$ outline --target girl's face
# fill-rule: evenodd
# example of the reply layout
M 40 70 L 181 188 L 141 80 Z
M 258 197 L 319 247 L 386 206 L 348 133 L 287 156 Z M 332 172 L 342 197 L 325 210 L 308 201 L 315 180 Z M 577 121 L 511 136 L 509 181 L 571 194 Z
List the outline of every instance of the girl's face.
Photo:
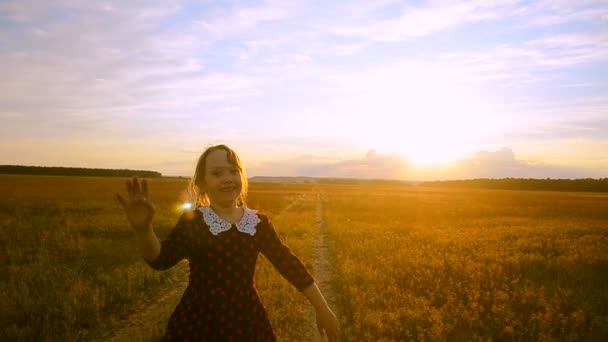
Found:
M 200 186 L 206 193 L 209 198 L 211 204 L 215 204 L 223 206 L 236 206 L 236 202 L 240 195 L 242 190 L 241 172 L 237 166 L 229 162 L 227 151 L 222 149 L 218 149 L 208 154 L 206 158 L 206 167 L 204 177 L 204 183 Z

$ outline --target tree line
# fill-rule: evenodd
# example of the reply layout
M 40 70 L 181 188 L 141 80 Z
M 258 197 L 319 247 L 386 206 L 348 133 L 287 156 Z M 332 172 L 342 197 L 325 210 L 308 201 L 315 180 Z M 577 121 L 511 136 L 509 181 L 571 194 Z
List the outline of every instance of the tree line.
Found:
M 435 181 L 420 182 L 420 186 L 439 187 L 466 188 L 500 189 L 511 190 L 536 190 L 561 191 L 608 192 L 608 178 L 603 178 L 595 179 L 591 178 L 577 179 L 552 179 L 550 178 L 544 179 L 509 178 L 495 179 L 482 178 L 484 179 L 457 180 Z
M 38 175 L 65 176 L 80 176 L 103 177 L 136 177 L 155 178 L 162 177 L 161 173 L 154 171 L 140 170 L 118 169 L 81 168 L 67 167 L 52 167 L 32 166 L 10 165 L 0 165 L 0 174 Z

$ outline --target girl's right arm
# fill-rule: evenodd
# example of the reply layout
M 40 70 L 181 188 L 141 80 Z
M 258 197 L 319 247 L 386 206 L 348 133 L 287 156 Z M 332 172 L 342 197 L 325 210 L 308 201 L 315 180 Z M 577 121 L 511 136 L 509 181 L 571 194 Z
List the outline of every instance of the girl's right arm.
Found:
M 141 252 L 141 256 L 149 263 L 151 263 L 157 259 L 160 254 L 161 249 L 161 245 L 159 241 L 152 228 L 150 227 L 149 231 L 142 233 L 137 232 L 137 237 L 139 248 Z
M 167 269 L 178 263 L 189 254 L 192 244 L 190 243 L 191 237 L 188 235 L 184 235 L 191 223 L 192 213 L 184 213 L 178 223 L 161 243 L 156 236 L 151 224 L 155 212 L 155 208 L 153 204 L 149 199 L 147 181 L 143 180 L 140 185 L 136 177 L 131 181 L 127 181 L 126 187 L 129 195 L 128 200 L 117 194 L 116 195 L 118 200 L 125 210 L 128 219 L 135 231 L 142 256 L 147 263 L 153 268 L 159 270 Z
M 123 198 L 119 193 L 115 194 L 118 200 L 125 210 L 128 219 L 136 234 L 140 250 L 143 258 L 147 261 L 152 262 L 159 256 L 161 249 L 160 243 L 153 230 L 151 223 L 155 213 L 155 208 L 153 204 L 149 199 L 147 182 L 144 178 L 140 184 L 136 177 L 131 181 L 127 179 L 126 186 L 128 194 L 128 199 Z

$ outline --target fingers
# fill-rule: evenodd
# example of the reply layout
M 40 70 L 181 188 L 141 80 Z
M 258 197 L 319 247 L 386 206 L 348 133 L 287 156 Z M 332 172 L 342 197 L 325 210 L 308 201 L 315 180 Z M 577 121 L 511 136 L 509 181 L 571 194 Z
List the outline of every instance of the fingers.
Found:
M 126 208 L 126 201 L 120 194 L 116 193 L 116 197 L 119 202 L 123 207 L 124 208 Z
M 339 335 L 335 330 L 331 329 L 323 329 L 325 334 L 323 334 L 320 335 L 323 337 L 325 335 L 327 336 L 327 340 L 330 342 L 333 342 L 338 341 L 338 337 Z
M 133 191 L 135 196 L 140 195 L 141 195 L 141 190 L 139 182 L 136 176 L 135 178 L 134 176 L 133 181 Z
M 144 179 L 142 181 L 142 188 L 143 196 L 146 198 L 148 198 L 148 186 L 147 181 L 148 180 Z
M 126 180 L 126 186 L 128 194 L 130 198 L 134 196 L 134 193 L 133 186 L 130 181 L 131 180 Z
M 321 336 L 322 337 L 327 336 L 327 340 L 330 342 L 338 342 L 340 339 L 341 331 L 341 327 L 338 321 L 336 321 L 334 326 L 320 327 L 318 327 L 319 332 Z
M 331 342 L 338 342 L 339 340 L 339 333 L 336 331 L 332 331 L 327 334 L 328 336 L 328 340 Z
M 136 197 L 140 197 L 147 198 L 148 196 L 148 185 L 146 180 L 145 179 L 141 181 L 141 187 L 139 181 L 137 177 L 133 177 L 132 180 L 127 180 L 126 182 L 126 186 L 129 197 L 130 198 L 132 199 Z

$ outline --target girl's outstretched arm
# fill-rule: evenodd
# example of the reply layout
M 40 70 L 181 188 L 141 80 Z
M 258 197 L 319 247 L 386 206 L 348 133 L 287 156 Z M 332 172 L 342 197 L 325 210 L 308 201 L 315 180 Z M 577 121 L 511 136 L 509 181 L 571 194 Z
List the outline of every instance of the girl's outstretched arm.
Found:
M 141 184 L 135 176 L 132 181 L 127 180 L 126 185 L 128 196 L 126 199 L 117 193 L 116 198 L 125 210 L 128 219 L 136 233 L 143 259 L 150 261 L 154 261 L 160 253 L 161 246 L 152 228 L 151 223 L 155 213 L 155 209 L 154 205 L 149 198 L 148 185 L 145 179 L 141 181 Z
M 152 262 L 156 260 L 160 254 L 161 250 L 161 245 L 159 241 L 152 228 L 148 232 L 144 233 L 137 233 L 137 238 L 141 255 L 148 263 Z
M 335 342 L 339 341 L 340 331 L 340 324 L 335 315 L 329 307 L 325 299 L 321 293 L 316 283 L 312 283 L 309 287 L 303 290 L 302 292 L 308 299 L 315 309 L 317 325 L 320 335 L 323 336 L 327 335 L 328 340 L 331 342 Z

